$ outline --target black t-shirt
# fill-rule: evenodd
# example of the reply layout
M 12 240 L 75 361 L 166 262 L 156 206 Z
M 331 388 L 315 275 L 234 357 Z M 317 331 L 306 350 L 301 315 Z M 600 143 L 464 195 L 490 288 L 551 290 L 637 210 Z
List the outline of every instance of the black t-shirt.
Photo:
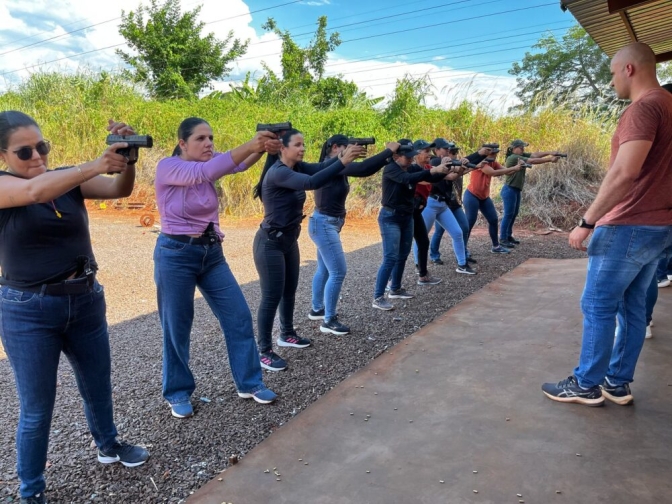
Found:
M 77 270 L 77 256 L 87 256 L 96 267 L 90 238 L 88 217 L 80 187 L 76 187 L 63 195 L 47 203 L 39 203 L 18 207 L 0 209 L 0 267 L 2 272 L 0 283 L 19 289 L 36 287 L 46 283 L 55 283 L 66 279 Z M 14 176 L 7 172 L 0 172 L 0 176 Z
M 392 208 L 401 213 L 412 215 L 414 208 L 413 201 L 415 192 L 415 188 L 418 182 L 423 181 L 433 182 L 439 180 L 444 174 L 434 175 L 429 171 L 415 164 L 410 165 L 406 170 L 402 169 L 395 161 L 384 167 L 382 185 L 382 205 Z
M 264 207 L 264 218 L 261 225 L 263 229 L 291 230 L 298 227 L 303 219 L 303 208 L 306 198 L 305 191 L 319 188 L 325 185 L 345 167 L 337 158 L 330 159 L 322 163 L 310 163 L 298 162 L 292 170 L 274 156 L 269 156 L 267 163 L 277 159 L 268 170 L 263 180 L 261 195 Z
M 374 174 L 385 166 L 387 159 L 391 157 L 392 153 L 388 148 L 383 151 L 361 162 L 353 162 L 347 165 L 344 170 L 334 177 L 324 186 L 316 190 L 314 194 L 316 209 L 323 214 L 335 217 L 342 217 L 346 216 L 345 202 L 350 189 L 348 176 L 359 177 L 367 177 Z

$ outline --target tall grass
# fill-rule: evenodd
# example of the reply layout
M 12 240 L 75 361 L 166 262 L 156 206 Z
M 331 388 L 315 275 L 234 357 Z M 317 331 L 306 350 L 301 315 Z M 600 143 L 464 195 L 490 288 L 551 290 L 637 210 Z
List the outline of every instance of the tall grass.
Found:
M 247 101 L 228 95 L 191 101 L 185 100 L 159 101 L 147 100 L 136 90 L 118 77 L 107 74 L 81 74 L 37 73 L 13 90 L 0 95 L 0 110 L 17 109 L 32 115 L 54 147 L 51 159 L 52 166 L 74 164 L 95 158 L 104 150 L 107 119 L 114 118 L 132 124 L 139 134 L 151 134 L 154 138 L 154 149 L 141 151 L 137 188 L 129 200 L 145 199 L 152 203 L 155 166 L 159 159 L 170 155 L 176 143 L 176 129 L 182 119 L 193 115 L 205 118 L 213 126 L 217 150 L 226 150 L 247 141 L 254 134 L 256 122 L 277 122 L 289 120 L 304 133 L 307 144 L 306 160 L 317 160 L 322 141 L 334 133 L 377 137 L 376 152 L 384 147 L 384 143 L 402 137 L 431 139 L 441 136 L 454 141 L 467 153 L 474 152 L 483 141 L 497 141 L 504 146 L 514 138 L 523 138 L 535 150 L 563 150 L 570 155 L 569 159 L 549 168 L 545 165 L 530 171 L 524 201 L 523 215 L 532 215 L 547 224 L 563 225 L 573 219 L 592 198 L 607 162 L 613 121 L 601 119 L 586 113 L 547 107 L 541 111 L 496 117 L 485 108 L 462 103 L 448 110 L 430 109 L 421 105 L 400 110 L 390 106 L 385 110 L 376 110 L 370 106 L 322 111 L 296 100 L 290 105 L 280 103 L 270 106 Z M 222 209 L 231 215 L 254 215 L 262 213 L 259 201 L 252 199 L 251 189 L 258 179 L 262 162 L 244 173 L 223 178 L 221 183 Z M 353 179 L 348 208 L 356 214 L 365 215 L 376 211 L 380 203 L 380 173 L 368 179 Z

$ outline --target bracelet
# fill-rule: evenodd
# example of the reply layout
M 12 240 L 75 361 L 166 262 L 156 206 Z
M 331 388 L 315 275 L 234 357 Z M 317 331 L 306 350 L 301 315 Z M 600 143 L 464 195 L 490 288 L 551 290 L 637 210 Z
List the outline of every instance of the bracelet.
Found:
M 76 166 L 76 168 L 80 175 L 82 179 L 83 183 L 84 183 L 88 181 L 84 175 L 82 169 L 81 170 L 80 166 Z

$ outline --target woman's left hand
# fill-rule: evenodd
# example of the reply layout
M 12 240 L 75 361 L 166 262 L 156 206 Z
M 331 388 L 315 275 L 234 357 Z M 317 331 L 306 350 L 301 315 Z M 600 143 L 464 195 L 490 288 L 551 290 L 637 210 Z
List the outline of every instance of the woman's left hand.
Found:
M 122 136 L 134 135 L 136 134 L 133 128 L 125 123 L 121 122 L 114 121 L 113 119 L 109 119 L 107 129 L 111 134 L 116 135 L 124 135 Z

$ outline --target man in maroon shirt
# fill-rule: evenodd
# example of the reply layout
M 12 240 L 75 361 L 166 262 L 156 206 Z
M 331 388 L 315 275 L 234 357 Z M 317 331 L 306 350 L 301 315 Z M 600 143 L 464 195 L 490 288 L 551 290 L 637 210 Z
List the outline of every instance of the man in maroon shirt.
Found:
M 582 347 L 578 365 L 570 377 L 558 383 L 546 383 L 541 387 L 545 395 L 555 401 L 601 406 L 606 398 L 619 405 L 631 404 L 633 400 L 629 385 L 633 380 L 635 368 L 645 337 L 645 293 L 654 276 L 658 260 L 672 245 L 672 114 L 672 94 L 661 88 L 657 80 L 655 56 L 650 47 L 642 43 L 633 43 L 618 51 L 611 62 L 612 86 L 620 99 L 628 99 L 633 102 L 624 110 L 612 139 L 610 165 L 594 201 L 569 237 L 570 246 L 578 250 L 587 250 L 589 258 L 587 276 L 581 303 L 584 318 Z M 594 227 L 594 232 L 587 249 L 583 244 Z M 616 319 L 618 317 L 618 329 L 615 337 Z

